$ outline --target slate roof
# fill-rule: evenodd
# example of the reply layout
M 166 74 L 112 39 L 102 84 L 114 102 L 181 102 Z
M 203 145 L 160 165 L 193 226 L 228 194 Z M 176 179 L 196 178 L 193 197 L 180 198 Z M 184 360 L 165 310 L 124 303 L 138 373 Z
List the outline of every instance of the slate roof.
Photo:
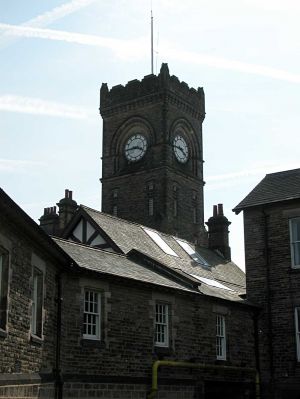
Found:
M 245 293 L 245 275 L 241 269 L 232 262 L 226 261 L 215 252 L 206 248 L 197 246 L 196 250 L 209 264 L 210 266 L 201 265 L 193 260 L 181 247 L 176 241 L 174 237 L 160 232 L 157 232 L 166 243 L 175 251 L 178 257 L 166 254 L 148 235 L 144 230 L 144 226 L 109 215 L 81 205 L 79 212 L 86 213 L 96 226 L 97 226 L 119 247 L 123 254 L 129 254 L 133 249 L 153 259 L 161 264 L 166 268 L 183 273 L 187 276 L 195 275 L 209 279 L 215 280 L 231 289 L 233 291 L 212 287 L 204 283 L 199 282 L 200 290 L 203 294 L 236 301 L 241 301 L 239 295 Z M 122 272 L 119 267 L 117 273 Z M 194 244 L 188 243 L 194 248 Z
M 141 266 L 135 262 L 131 261 L 126 255 L 112 253 L 104 250 L 98 249 L 57 238 L 52 238 L 76 263 L 81 268 L 92 271 L 130 279 L 167 287 L 188 291 L 196 291 L 186 287 L 183 285 L 171 280 L 160 274 L 146 267 Z
M 194 285 L 189 287 L 185 284 L 176 281 L 163 275 L 159 272 L 148 267 L 140 262 L 132 261 L 127 255 L 114 253 L 61 239 L 57 238 L 53 238 L 56 244 L 60 246 L 74 261 L 80 268 L 106 275 L 110 275 L 152 284 L 173 289 L 189 292 L 193 292 L 194 294 L 210 296 L 232 301 L 242 303 L 247 303 L 240 297 L 239 292 L 216 288 L 199 282 L 195 284 L 197 280 L 190 276 L 190 278 Z
M 300 198 L 300 169 L 294 169 L 292 170 L 285 171 L 269 174 L 267 174 L 263 180 L 232 210 L 237 214 L 244 209 L 255 206 L 284 201 Z

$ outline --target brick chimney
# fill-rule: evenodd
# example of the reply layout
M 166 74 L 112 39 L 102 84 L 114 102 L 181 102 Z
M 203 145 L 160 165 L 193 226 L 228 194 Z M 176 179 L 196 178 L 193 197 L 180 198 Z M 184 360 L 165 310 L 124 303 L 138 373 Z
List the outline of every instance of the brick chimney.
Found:
M 40 220 L 40 226 L 47 234 L 52 235 L 56 235 L 58 231 L 59 221 L 59 216 L 56 212 L 56 206 L 45 208 L 44 209 L 44 214 L 40 217 L 39 222 Z
M 215 250 L 219 250 L 222 254 L 226 260 L 231 260 L 231 250 L 229 244 L 229 233 L 228 226 L 232 223 L 224 216 L 223 209 L 223 204 L 217 204 L 219 205 L 214 205 L 213 210 L 213 216 L 209 218 L 209 220 L 205 223 L 208 227 L 208 240 L 209 248 Z
M 75 213 L 77 209 L 77 202 L 72 199 L 72 191 L 71 191 L 67 189 L 65 191 L 65 197 L 58 202 L 57 205 L 59 209 L 59 233 L 61 233 L 64 229 Z

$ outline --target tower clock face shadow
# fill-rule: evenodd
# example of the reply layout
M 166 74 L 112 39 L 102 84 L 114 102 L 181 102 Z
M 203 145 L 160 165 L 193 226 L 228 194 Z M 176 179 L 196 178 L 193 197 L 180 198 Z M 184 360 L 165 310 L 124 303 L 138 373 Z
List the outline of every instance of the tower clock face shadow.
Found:
M 142 159 L 146 152 L 147 148 L 147 141 L 145 137 L 141 134 L 134 134 L 126 141 L 124 152 L 125 150 L 125 156 L 128 161 L 133 162 L 137 161 L 141 159 Z

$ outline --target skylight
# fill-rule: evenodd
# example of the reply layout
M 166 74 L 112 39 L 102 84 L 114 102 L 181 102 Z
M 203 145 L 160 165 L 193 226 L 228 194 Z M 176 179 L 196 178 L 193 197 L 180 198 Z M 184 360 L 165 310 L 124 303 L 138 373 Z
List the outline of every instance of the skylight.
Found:
M 143 229 L 156 244 L 167 254 L 178 257 L 178 256 L 172 249 L 161 237 L 157 232 L 145 228 Z
M 175 238 L 176 241 L 182 248 L 192 259 L 198 263 L 203 264 L 201 265 L 209 266 L 209 265 L 202 256 L 191 247 L 188 243 L 177 238 Z
M 215 280 L 210 279 L 202 277 L 196 276 L 198 275 L 191 274 L 191 276 L 210 286 L 212 286 L 218 288 L 227 289 L 225 290 L 233 291 L 233 290 L 220 283 Z

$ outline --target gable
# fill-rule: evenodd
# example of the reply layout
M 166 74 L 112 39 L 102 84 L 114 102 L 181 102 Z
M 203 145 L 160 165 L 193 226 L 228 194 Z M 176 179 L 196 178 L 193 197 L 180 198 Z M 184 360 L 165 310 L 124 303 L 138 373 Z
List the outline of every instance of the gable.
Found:
M 98 225 L 81 209 L 80 209 L 71 222 L 67 227 L 63 235 L 64 238 L 70 241 L 90 246 L 90 247 L 95 248 L 103 249 L 110 252 L 115 252 L 119 253 L 122 252 L 118 247 Z

